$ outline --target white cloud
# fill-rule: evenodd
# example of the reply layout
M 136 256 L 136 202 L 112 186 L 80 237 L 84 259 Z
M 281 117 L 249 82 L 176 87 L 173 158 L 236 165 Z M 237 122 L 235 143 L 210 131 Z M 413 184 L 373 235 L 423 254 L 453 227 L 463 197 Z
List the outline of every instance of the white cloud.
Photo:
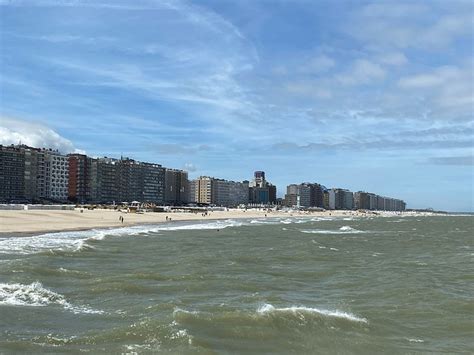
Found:
M 27 121 L 3 117 L 0 117 L 0 144 L 4 145 L 19 144 L 19 143 L 38 148 L 49 148 L 56 149 L 63 153 L 72 153 L 70 152 L 84 153 L 84 151 L 76 149 L 71 141 L 61 136 L 53 130 L 41 124 Z
M 462 36 L 468 37 L 472 35 L 472 3 L 463 3 L 459 1 L 451 2 L 429 2 L 421 3 L 381 2 L 370 4 L 355 12 L 353 21 L 347 29 L 347 33 L 368 44 L 379 46 L 383 48 L 392 47 L 405 48 L 440 49 L 449 45 Z M 435 9 L 439 10 L 438 14 Z
M 299 68 L 299 71 L 305 73 L 319 73 L 324 72 L 330 69 L 335 66 L 335 61 L 331 58 L 325 55 L 321 55 L 310 59 Z
M 402 77 L 398 83 L 400 87 L 405 88 L 430 88 L 441 85 L 448 84 L 451 80 L 460 79 L 460 71 L 457 67 L 451 66 L 444 66 L 435 69 L 431 72 L 427 73 L 410 76 Z
M 332 98 L 332 93 L 330 90 L 320 87 L 317 82 L 313 83 L 309 82 L 294 82 L 287 84 L 286 89 L 290 94 L 299 95 L 312 98 L 327 99 Z
M 194 164 L 190 163 L 185 163 L 183 167 L 183 170 L 185 170 L 189 172 L 193 172 L 197 171 L 197 167 Z
M 385 71 L 379 64 L 369 61 L 365 59 L 361 59 L 354 62 L 351 69 L 347 72 L 336 76 L 336 80 L 338 80 L 341 84 L 346 85 L 359 85 L 368 84 L 374 81 L 378 81 L 384 79 L 386 75 Z
M 381 63 L 388 65 L 399 66 L 406 64 L 407 64 L 408 61 L 404 53 L 400 52 L 390 52 L 392 53 L 387 53 L 383 55 L 381 55 L 379 59 Z

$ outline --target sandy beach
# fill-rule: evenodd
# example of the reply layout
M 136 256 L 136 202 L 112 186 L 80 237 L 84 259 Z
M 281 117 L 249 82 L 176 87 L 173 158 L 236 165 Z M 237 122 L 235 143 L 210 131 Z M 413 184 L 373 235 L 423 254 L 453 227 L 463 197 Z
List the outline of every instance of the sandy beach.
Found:
M 311 216 L 367 216 L 367 214 L 355 211 L 333 211 L 313 212 L 293 211 L 289 212 L 279 211 L 268 212 L 263 210 L 250 209 L 246 211 L 234 209 L 226 211 L 212 211 L 205 217 L 200 213 L 179 212 L 165 213 L 148 212 L 143 214 L 127 213 L 106 209 L 84 210 L 75 209 L 70 211 L 52 210 L 22 210 L 16 211 L 0 210 L 0 234 L 11 234 L 24 233 L 31 234 L 43 232 L 90 229 L 161 223 L 167 222 L 166 218 L 170 217 L 172 221 L 186 221 L 220 219 L 259 218 L 284 217 Z M 124 219 L 123 224 L 120 220 L 121 215 Z

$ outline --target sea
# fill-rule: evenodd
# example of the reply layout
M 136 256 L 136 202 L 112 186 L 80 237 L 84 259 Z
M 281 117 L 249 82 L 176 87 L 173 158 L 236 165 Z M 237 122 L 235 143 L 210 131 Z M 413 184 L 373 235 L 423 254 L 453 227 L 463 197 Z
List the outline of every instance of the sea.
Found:
M 474 353 L 474 285 L 473 256 L 474 217 L 465 215 L 426 216 L 348 217 L 299 217 L 234 220 L 210 220 L 82 231 L 54 233 L 30 236 L 0 236 L 0 354 L 30 353 L 197 354 L 361 354 Z

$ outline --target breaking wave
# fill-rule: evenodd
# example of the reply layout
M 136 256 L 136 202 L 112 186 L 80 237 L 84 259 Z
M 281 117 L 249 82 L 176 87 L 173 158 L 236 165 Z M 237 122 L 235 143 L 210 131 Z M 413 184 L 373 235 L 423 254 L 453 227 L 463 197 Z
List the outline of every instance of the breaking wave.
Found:
M 187 230 L 210 230 L 223 229 L 229 227 L 236 227 L 244 225 L 245 222 L 230 220 L 208 222 L 189 224 L 167 225 L 163 224 L 157 225 L 147 225 L 118 228 L 104 229 L 94 229 L 83 231 L 76 231 L 56 232 L 27 237 L 12 237 L 0 238 L 0 254 L 18 254 L 22 255 L 53 251 L 73 252 L 93 250 L 94 246 L 87 243 L 90 242 L 99 241 L 109 236 L 126 236 L 143 234 L 164 231 Z
M 244 222 L 235 220 L 227 219 L 229 220 L 220 220 L 209 222 L 200 223 L 192 224 L 188 224 L 168 226 L 161 226 L 153 229 L 159 231 L 164 231 L 187 230 L 213 230 L 222 229 L 230 227 L 237 227 L 249 224 Z
M 306 307 L 297 307 L 295 306 L 283 308 L 277 308 L 270 304 L 265 304 L 257 309 L 257 313 L 262 315 L 275 314 L 291 314 L 295 315 L 302 314 L 313 314 L 331 317 L 344 319 L 356 322 L 368 323 L 367 319 L 356 316 L 350 313 L 345 312 L 337 310 L 334 311 L 322 309 Z
M 301 307 L 293 306 L 291 307 L 277 308 L 270 304 L 262 304 L 256 311 L 256 313 L 250 313 L 239 311 L 229 311 L 221 313 L 211 313 L 185 310 L 180 308 L 174 308 L 173 316 L 178 322 L 182 321 L 186 322 L 189 318 L 205 320 L 220 319 L 248 319 L 247 322 L 250 322 L 263 316 L 265 317 L 269 316 L 286 317 L 295 317 L 296 319 L 300 319 L 305 316 L 314 316 L 319 318 L 336 319 L 354 322 L 367 324 L 368 320 L 365 318 L 359 317 L 353 314 L 337 310 L 330 310 L 306 307 Z
M 41 307 L 54 304 L 62 306 L 65 309 L 77 314 L 81 313 L 90 314 L 103 314 L 104 311 L 94 309 L 84 306 L 75 306 L 66 301 L 65 297 L 44 287 L 40 282 L 35 282 L 28 285 L 15 283 L 11 284 L 0 283 L 0 305 L 23 306 Z
M 336 230 L 325 230 L 315 229 L 305 230 L 301 230 L 302 233 L 317 234 L 357 234 L 366 233 L 365 231 L 361 231 L 353 228 L 349 226 L 343 226 Z

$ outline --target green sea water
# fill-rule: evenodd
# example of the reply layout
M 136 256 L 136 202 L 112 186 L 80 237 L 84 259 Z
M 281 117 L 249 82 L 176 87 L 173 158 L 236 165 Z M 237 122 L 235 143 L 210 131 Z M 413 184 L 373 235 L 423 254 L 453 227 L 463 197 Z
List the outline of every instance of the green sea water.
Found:
M 474 353 L 474 287 L 473 256 L 474 216 L 461 216 L 348 218 L 270 218 L 263 220 L 236 220 L 177 223 L 106 230 L 56 233 L 27 237 L 0 236 L 0 353 L 125 353 L 220 354 L 437 353 Z

